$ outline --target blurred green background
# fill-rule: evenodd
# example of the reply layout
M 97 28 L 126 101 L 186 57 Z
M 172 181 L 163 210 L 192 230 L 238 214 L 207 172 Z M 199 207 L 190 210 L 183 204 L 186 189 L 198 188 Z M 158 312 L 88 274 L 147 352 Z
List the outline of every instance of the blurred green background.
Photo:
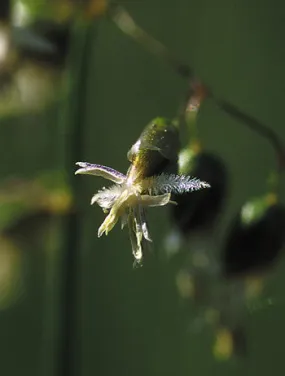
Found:
M 81 160 L 107 165 L 124 172 L 128 167 L 126 153 L 147 123 L 156 116 L 174 117 L 187 85 L 164 61 L 152 55 L 125 35 L 109 20 L 103 18 L 73 28 L 69 57 L 67 63 L 68 72 L 64 78 L 61 98 L 38 113 L 12 114 L 2 116 L 0 128 L 0 148 L 2 152 L 0 199 L 0 219 L 3 229 L 17 221 L 23 207 L 30 199 L 37 207 L 37 191 L 28 185 L 19 205 L 9 204 L 9 195 L 14 190 L 4 186 L 10 178 L 35 182 L 42 175 L 49 192 L 57 192 L 54 214 L 43 218 L 36 215 L 12 232 L 1 240 L 0 261 L 0 374 L 9 376 L 18 375 L 138 375 L 148 376 L 169 375 L 253 375 L 283 374 L 284 368 L 285 299 L 283 292 L 283 266 L 279 264 L 269 286 L 274 305 L 247 313 L 246 332 L 248 336 L 248 356 L 244 359 L 231 359 L 226 362 L 218 362 L 212 355 L 213 332 L 207 327 L 196 333 L 188 329 L 195 314 L 182 312 L 170 265 L 154 261 L 138 269 L 132 269 L 132 256 L 127 232 L 116 227 L 108 237 L 97 239 L 97 229 L 103 219 L 102 211 L 89 205 L 91 195 L 102 186 L 102 180 L 90 177 L 73 177 L 76 162 Z M 271 127 L 285 140 L 283 127 L 285 80 L 284 61 L 285 9 L 282 3 L 269 1 L 183 0 L 135 0 L 122 3 L 138 23 L 194 69 L 219 97 L 227 100 Z M 275 163 L 273 151 L 266 141 L 217 108 L 211 100 L 206 100 L 201 109 L 198 124 L 204 147 L 222 157 L 230 172 L 230 190 L 219 230 L 222 234 L 232 216 L 247 199 L 267 192 L 266 180 Z M 169 223 L 167 219 L 167 207 L 150 213 L 150 224 L 154 240 L 154 249 L 160 252 Z M 69 191 L 73 192 L 77 213 L 61 210 L 61 203 L 70 200 Z M 69 338 L 62 338 L 65 328 L 73 328 Z M 57 189 L 65 184 L 69 186 L 58 193 Z

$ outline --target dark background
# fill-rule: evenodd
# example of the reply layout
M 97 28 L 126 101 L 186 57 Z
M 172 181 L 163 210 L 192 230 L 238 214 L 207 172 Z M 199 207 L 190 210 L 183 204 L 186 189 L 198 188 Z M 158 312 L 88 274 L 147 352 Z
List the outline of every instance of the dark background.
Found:
M 103 219 L 102 211 L 89 205 L 91 195 L 103 184 L 100 179 L 89 177 L 71 177 L 75 169 L 74 163 L 80 160 L 103 164 L 124 172 L 128 167 L 126 153 L 145 125 L 156 116 L 174 117 L 187 84 L 163 61 L 152 55 L 126 36 L 110 21 L 102 19 L 93 23 L 87 31 L 75 31 L 69 65 L 78 64 L 80 75 L 69 75 L 69 96 L 38 115 L 12 116 L 1 119 L 0 134 L 1 165 L 0 174 L 3 181 L 11 176 L 32 179 L 47 170 L 60 170 L 74 188 L 79 215 L 54 218 L 46 231 L 37 240 L 20 242 L 15 255 L 14 283 L 22 286 L 16 297 L 0 307 L 0 373 L 4 375 L 68 375 L 62 360 L 71 363 L 70 374 L 79 375 L 223 375 L 282 374 L 284 370 L 284 320 L 285 308 L 283 267 L 279 266 L 270 286 L 274 305 L 248 313 L 246 325 L 249 345 L 248 358 L 220 363 L 211 355 L 212 333 L 207 328 L 198 333 L 189 333 L 180 312 L 173 281 L 164 266 L 152 263 L 134 271 L 127 232 L 116 227 L 108 237 L 97 239 L 97 229 Z M 144 0 L 125 3 L 126 7 L 140 25 L 196 70 L 219 97 L 226 99 L 270 126 L 283 137 L 285 75 L 284 66 L 285 9 L 282 3 L 267 1 L 228 1 Z M 230 192 L 222 220 L 223 228 L 235 212 L 248 198 L 266 193 L 266 179 L 275 162 L 273 150 L 266 141 L 218 109 L 212 101 L 206 100 L 201 109 L 198 126 L 204 147 L 220 155 L 230 171 Z M 168 224 L 166 220 L 167 208 L 152 211 L 150 221 L 155 247 L 161 247 Z M 73 330 L 67 352 L 63 351 L 62 332 L 69 319 Z M 89 39 L 88 50 L 83 63 L 78 57 L 83 53 L 81 43 L 87 35 Z M 66 305 L 68 285 L 72 296 L 70 305 Z M 37 227 L 32 224 L 32 237 L 38 236 Z M 5 265 L 6 253 L 2 253 L 0 264 Z M 72 268 L 70 278 L 66 283 L 67 268 Z M 69 264 L 70 253 L 76 262 Z

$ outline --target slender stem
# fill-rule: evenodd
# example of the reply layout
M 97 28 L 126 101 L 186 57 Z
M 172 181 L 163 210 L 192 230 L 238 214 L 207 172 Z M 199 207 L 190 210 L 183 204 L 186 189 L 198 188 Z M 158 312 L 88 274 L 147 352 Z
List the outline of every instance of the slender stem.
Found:
M 197 118 L 199 114 L 200 107 L 205 98 L 208 96 L 208 92 L 205 86 L 197 79 L 191 81 L 192 95 L 189 99 L 186 109 L 185 117 L 186 119 L 188 131 L 191 139 L 191 144 L 198 142 L 198 133 Z
M 193 77 L 190 83 L 183 99 L 178 110 L 177 120 L 180 131 L 185 131 L 185 137 L 195 142 L 198 140 L 197 117 L 201 103 L 206 98 L 208 94 L 206 89 L 202 83 L 198 79 Z
M 183 140 L 185 136 L 188 140 L 188 135 L 189 133 L 187 125 L 186 112 L 188 105 L 189 101 L 193 94 L 193 90 L 192 87 L 188 87 L 184 95 L 178 108 L 177 115 L 173 122 L 174 122 L 175 126 L 179 129 L 180 135 L 180 136 Z
M 164 45 L 149 34 L 139 26 L 136 23 L 128 12 L 121 6 L 113 3 L 108 6 L 107 15 L 111 18 L 121 31 L 122 31 L 152 53 L 166 61 L 182 78 L 191 79 L 193 75 L 192 69 L 186 64 L 185 64 L 175 57 Z
M 194 75 L 192 69 L 186 64 L 185 64 L 175 57 L 162 43 L 158 41 L 139 26 L 136 23 L 126 9 L 119 5 L 112 3 L 107 10 L 107 14 L 119 28 L 123 32 L 140 44 L 148 51 L 165 61 L 172 67 L 174 71 L 184 79 L 191 82 Z M 189 100 L 194 93 L 193 86 L 189 85 L 179 107 L 175 122 L 181 131 L 187 130 L 185 115 Z
M 285 167 L 285 145 L 276 133 L 270 128 L 253 117 L 243 112 L 235 106 L 224 100 L 219 100 L 214 98 L 214 100 L 219 107 L 225 112 L 231 116 L 241 121 L 241 123 L 261 136 L 267 139 L 272 146 L 275 151 L 278 165 L 278 170 L 281 172 Z
M 176 120 L 177 125 L 183 133 L 188 134 L 187 127 L 188 118 L 186 120 L 187 109 L 190 101 L 196 102 L 199 96 L 199 106 L 200 102 L 200 95 L 197 95 L 200 85 L 199 81 L 195 78 L 193 70 L 186 64 L 182 62 L 177 58 L 160 42 L 155 39 L 139 26 L 136 23 L 129 13 L 121 6 L 117 4 L 110 4 L 107 13 L 109 16 L 122 31 L 144 47 L 144 48 L 168 63 L 178 75 L 187 80 L 189 84 L 185 94 L 178 109 Z M 192 113 L 194 112 L 192 108 Z
M 90 52 L 90 47 L 94 42 L 92 31 L 90 27 L 85 25 L 73 25 L 71 49 L 69 59 L 69 80 L 70 86 L 64 121 L 65 129 L 63 133 L 65 139 L 63 141 L 65 145 L 63 159 L 64 166 L 73 195 L 76 199 L 73 211 L 64 218 L 62 253 L 62 287 L 60 300 L 61 304 L 60 311 L 60 339 L 58 355 L 58 367 L 57 371 L 59 376 L 69 376 L 78 374 L 79 366 L 80 342 L 78 336 L 78 288 L 80 275 L 79 274 L 79 251 L 81 239 L 81 217 L 78 206 L 78 198 L 81 192 L 81 180 L 76 178 L 74 174 L 74 165 L 77 160 L 82 158 L 83 150 L 84 124 L 86 96 L 88 81 L 88 64 Z
M 136 23 L 131 16 L 122 6 L 113 3 L 108 6 L 107 14 L 123 32 L 143 46 L 149 51 L 155 55 L 161 58 L 169 64 L 179 76 L 189 81 L 190 86 L 186 93 L 185 97 L 178 111 L 177 122 L 181 129 L 185 129 L 186 125 L 185 110 L 188 105 L 189 100 L 194 99 L 196 95 L 195 86 L 198 81 L 194 74 L 194 70 L 188 65 L 182 62 L 173 55 L 165 46 L 150 35 L 139 26 Z M 261 136 L 267 139 L 274 149 L 276 153 L 279 172 L 285 169 L 285 146 L 276 133 L 271 129 L 254 118 L 238 109 L 238 108 L 226 101 L 218 99 L 207 87 L 205 93 L 214 100 L 217 105 L 225 112 L 241 121 L 244 125 L 251 129 Z M 201 85 L 205 89 L 207 86 Z

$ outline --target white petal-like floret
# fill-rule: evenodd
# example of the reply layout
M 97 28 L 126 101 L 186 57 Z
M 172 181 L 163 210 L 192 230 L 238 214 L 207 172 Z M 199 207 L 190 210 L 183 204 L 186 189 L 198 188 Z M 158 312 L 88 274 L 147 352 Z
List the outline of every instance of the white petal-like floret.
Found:
M 98 236 L 107 235 L 121 218 L 121 227 L 128 225 L 133 254 L 137 263 L 141 262 L 143 255 L 143 247 L 145 242 L 151 242 L 151 238 L 148 229 L 145 211 L 145 207 L 155 207 L 167 205 L 169 203 L 175 203 L 171 199 L 171 193 L 177 194 L 181 194 L 210 187 L 208 183 L 192 177 L 183 175 L 167 174 L 163 173 L 159 175 L 150 177 L 137 182 L 130 179 L 125 175 L 109 167 L 101 165 L 84 162 L 79 162 L 76 164 L 80 167 L 75 174 L 88 174 L 98 176 L 114 182 L 115 184 L 108 188 L 104 188 L 96 193 L 92 198 L 91 204 L 97 203 L 102 208 L 104 212 L 108 214 L 98 230 Z
M 110 210 L 114 203 L 122 193 L 122 189 L 120 185 L 114 185 L 108 188 L 104 188 L 100 190 L 92 197 L 91 204 L 92 206 L 95 202 L 96 203 L 103 209 L 105 209 Z

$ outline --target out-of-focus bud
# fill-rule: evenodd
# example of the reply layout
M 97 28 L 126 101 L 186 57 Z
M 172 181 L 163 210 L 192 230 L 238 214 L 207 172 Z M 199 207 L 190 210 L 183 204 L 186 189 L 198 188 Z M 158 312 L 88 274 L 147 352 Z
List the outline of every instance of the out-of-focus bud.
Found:
M 15 47 L 12 41 L 11 29 L 7 23 L 0 21 L 0 91 L 6 88 L 10 83 L 12 79 L 12 73 L 17 63 L 18 55 Z
M 38 63 L 43 63 L 55 67 L 62 68 L 64 65 L 68 51 L 70 39 L 70 23 L 63 24 L 57 23 L 53 21 L 44 19 L 37 19 L 24 28 L 18 28 L 14 27 L 12 30 L 12 35 L 15 42 L 17 42 L 17 47 L 23 58 L 31 60 Z
M 245 331 L 243 327 L 237 327 L 232 329 L 225 327 L 221 327 L 217 329 L 216 334 L 215 341 L 213 347 L 213 354 L 217 360 L 222 361 L 226 361 L 230 359 L 234 356 L 244 357 L 247 352 L 247 340 Z
M 49 104 L 58 97 L 62 74 L 64 70 L 65 62 L 69 45 L 69 25 L 61 25 L 51 22 L 40 20 L 25 26 L 18 26 L 7 24 L 0 24 L 0 115 L 5 115 L 37 111 Z
M 29 0 L 15 0 L 14 8 L 14 12 L 18 13 L 18 17 L 24 15 L 27 19 L 27 15 L 33 18 L 43 17 L 44 16 L 55 21 L 64 23 L 76 19 L 87 20 L 92 20 L 103 15 L 106 11 L 108 6 L 108 0 L 43 0 L 39 1 Z
M 201 151 L 199 144 L 195 143 L 194 145 L 181 151 L 179 155 L 179 173 L 193 176 L 210 183 L 211 189 L 189 193 L 172 198 L 178 205 L 172 207 L 171 215 L 173 221 L 181 233 L 186 236 L 197 230 L 203 230 L 211 228 L 221 210 L 223 202 L 226 196 L 228 178 L 226 168 L 221 159 L 215 155 L 211 153 Z
M 285 244 L 285 207 L 278 203 L 275 194 L 267 194 L 267 195 L 250 201 L 244 204 L 231 225 L 226 241 L 223 256 L 223 272 L 228 277 L 244 276 L 261 272 L 272 266 L 276 260 Z
M 1 210 L 0 227 L 0 231 L 7 238 L 13 239 L 15 241 L 26 242 L 31 243 L 31 239 L 36 238 L 45 231 L 53 219 L 64 215 L 73 210 L 73 205 L 71 193 L 66 184 L 63 177 L 55 171 L 43 173 L 34 180 L 9 180 L 1 186 L 0 191 Z
M 162 118 L 155 118 L 147 125 L 136 142 L 131 148 L 127 154 L 128 160 L 132 163 L 130 168 L 129 175 L 134 175 L 138 179 L 149 177 L 163 173 L 161 172 L 173 173 L 177 172 L 177 166 L 178 154 L 180 146 L 178 128 L 169 120 Z

